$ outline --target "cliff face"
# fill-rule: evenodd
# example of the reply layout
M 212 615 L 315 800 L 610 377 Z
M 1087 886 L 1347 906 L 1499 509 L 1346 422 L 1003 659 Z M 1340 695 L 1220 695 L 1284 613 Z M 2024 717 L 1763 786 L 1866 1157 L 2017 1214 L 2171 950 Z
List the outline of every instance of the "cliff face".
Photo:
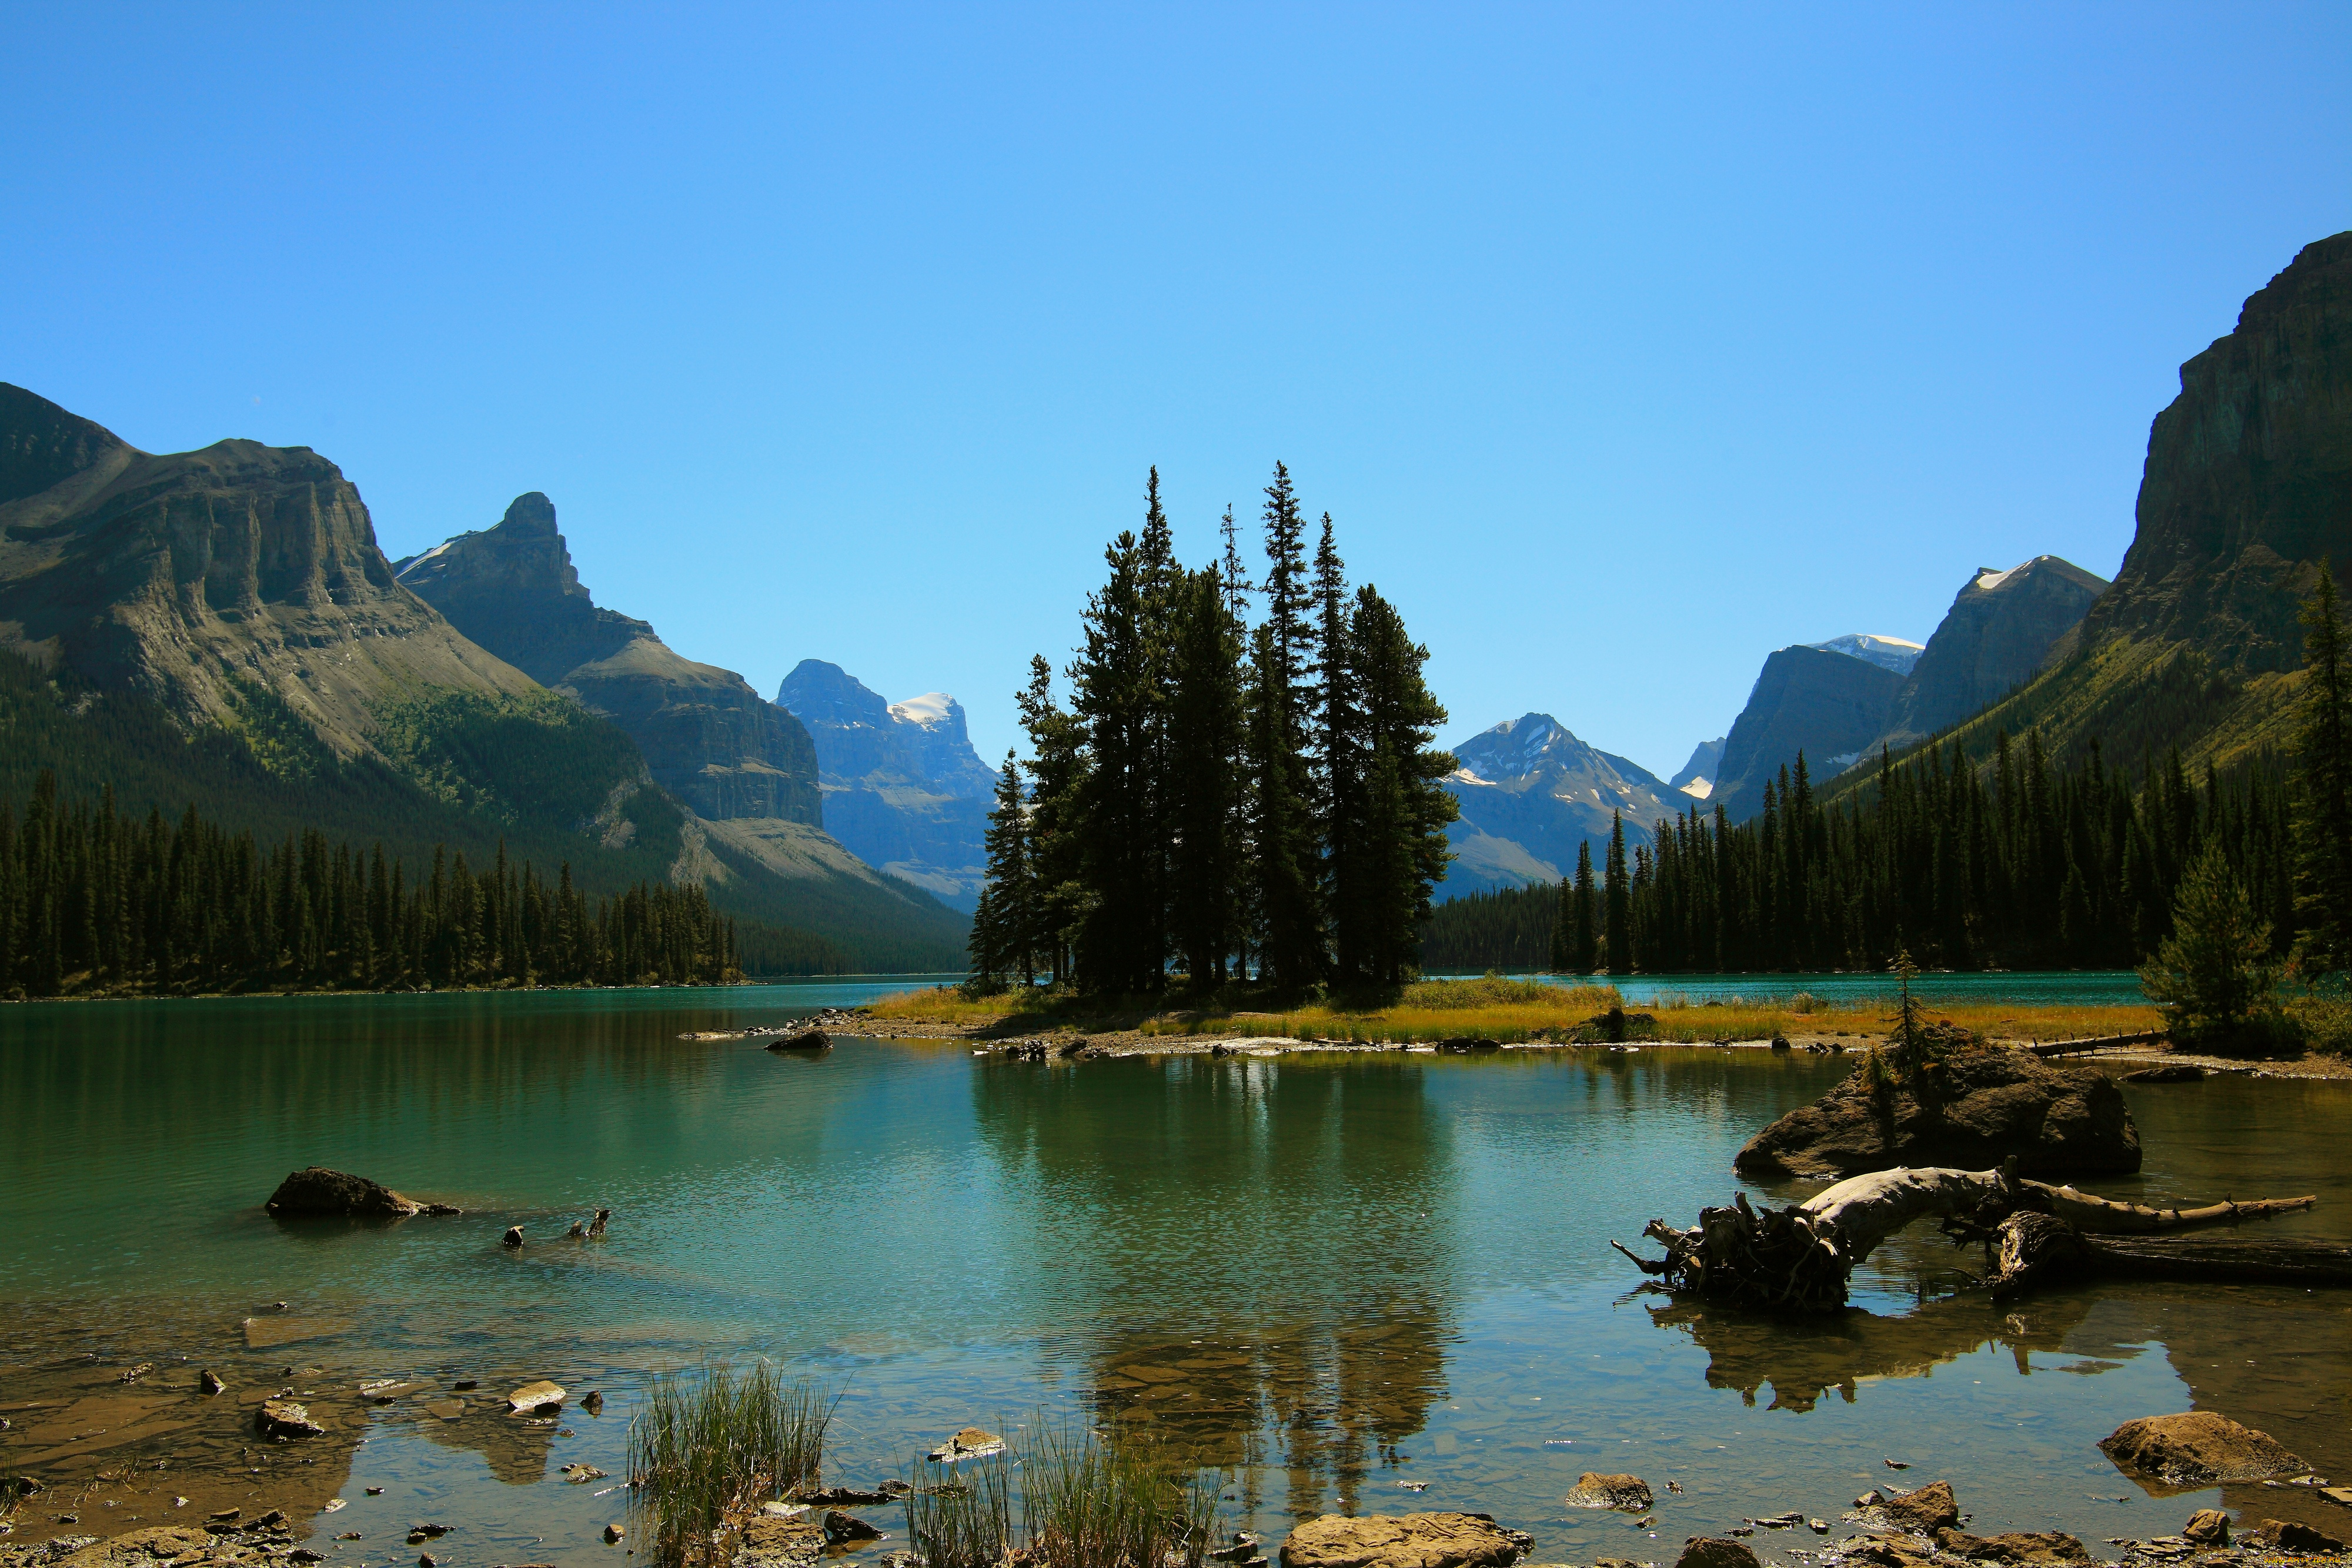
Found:
M 536 491 L 515 498 L 498 526 L 461 536 L 396 564 L 399 582 L 430 603 L 469 638 L 594 713 L 612 719 L 637 743 L 656 780 L 704 819 L 780 819 L 815 826 L 821 822 L 814 749 L 805 730 L 787 713 L 763 701 L 736 673 L 686 660 L 664 644 L 648 623 L 596 606 L 573 569 L 550 499 Z
M 1548 715 L 1530 714 L 1489 728 L 1454 748 L 1459 769 L 1444 781 L 1459 804 L 1461 815 L 1446 831 L 1456 858 L 1436 894 L 1439 900 L 1536 882 L 1555 882 L 1574 873 L 1579 843 L 1591 841 L 1598 868 L 1615 812 L 1622 814 L 1629 842 L 1647 841 L 1655 821 L 1690 804 L 1689 800 L 1627 759 L 1602 753 L 1582 741 Z
M 1952 732 L 1977 757 L 1989 753 L 1996 731 L 2038 727 L 2053 755 L 2071 761 L 2097 738 L 2111 755 L 2132 758 L 2178 744 L 2191 767 L 2290 745 L 2302 650 L 2297 615 L 2320 559 L 2332 558 L 2341 581 L 2352 575 L 2352 231 L 2311 244 L 2245 304 L 2234 329 L 2181 367 L 2181 392 L 2154 421 L 2137 504 L 2136 536 L 2113 584 L 2053 650 L 2042 674 Z
M 833 664 L 805 659 L 782 681 L 776 701 L 804 724 L 814 743 L 828 829 L 845 846 L 877 867 L 929 890 L 952 908 L 971 910 L 985 875 L 983 837 L 997 775 L 973 752 L 962 709 L 952 697 L 936 693 L 892 705 Z
M 0 395 L 0 494 L 50 480 L 0 505 L 0 643 L 47 665 L 60 661 L 101 686 L 152 697 L 185 723 L 239 727 L 255 689 L 273 694 L 341 755 L 373 753 L 378 704 L 389 695 L 437 688 L 499 697 L 531 695 L 530 677 L 474 644 L 394 581 L 357 491 L 333 465 L 311 451 L 232 439 L 194 453 L 154 456 L 136 451 L 99 427 L 17 388 Z
M 1718 778 L 1707 800 L 1726 810 L 1732 821 L 1745 821 L 1761 810 L 1763 786 L 1803 753 L 1811 779 L 1823 783 L 1857 759 L 1884 730 L 1895 695 L 1907 677 L 1875 662 L 1800 644 L 1769 654 L 1746 704 L 1725 740 Z
M 1883 746 L 1901 749 L 1961 721 L 2032 678 L 2054 645 L 2075 627 L 2108 586 L 2107 581 L 2057 557 L 2044 555 L 2002 571 L 1982 568 L 1962 588 L 1891 706 L 1888 730 L 1866 750 L 1874 754 Z

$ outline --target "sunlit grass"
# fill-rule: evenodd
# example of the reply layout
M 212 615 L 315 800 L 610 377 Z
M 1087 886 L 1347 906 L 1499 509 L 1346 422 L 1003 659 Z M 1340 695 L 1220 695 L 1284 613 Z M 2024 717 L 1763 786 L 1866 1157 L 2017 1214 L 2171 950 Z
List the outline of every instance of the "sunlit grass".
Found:
M 764 1361 L 740 1377 L 723 1364 L 709 1364 L 694 1374 L 672 1373 L 655 1378 L 628 1431 L 630 1500 L 633 1520 L 659 1568 L 698 1568 L 726 1561 L 729 1537 L 766 1500 L 781 1498 L 819 1479 L 824 1436 L 835 1405 L 805 1379 L 788 1384 Z
M 1833 1002 L 1801 992 L 1786 998 L 1698 999 L 1673 991 L 1652 1002 L 1626 1002 L 1613 987 L 1591 983 L 1570 987 L 1492 976 L 1477 979 L 1418 981 L 1385 996 L 1314 999 L 1250 1007 L 1247 994 L 1213 998 L 1078 998 L 1039 990 L 1028 997 L 967 999 L 952 988 L 913 993 L 875 1005 L 876 1015 L 887 1019 L 998 1029 L 998 1032 L 1135 1030 L 1148 1036 L 1276 1036 L 1365 1042 L 1432 1042 L 1463 1038 L 1508 1043 L 1566 1039 L 1612 1006 L 1655 1019 L 1636 1036 L 1667 1042 L 1708 1043 L 1764 1040 L 1778 1035 L 1883 1037 L 1893 1026 L 1891 1000 Z M 2161 1016 L 2149 1005 L 2035 1004 L 1987 1000 L 1928 1006 L 1929 1016 L 1995 1039 L 2050 1040 L 2143 1032 L 2162 1028 Z
M 913 1489 L 904 1500 L 908 1532 L 927 1568 L 1000 1568 L 1012 1543 L 1009 1455 L 1002 1453 L 950 1466 L 921 1458 L 913 1466 Z
M 1192 1467 L 1169 1464 L 1139 1445 L 1111 1443 L 1091 1431 L 1065 1426 L 1041 1426 L 1022 1453 L 1023 1518 L 1030 1555 L 1045 1568 L 1099 1568 L 1124 1563 L 1148 1568 L 1171 1563 L 1199 1568 L 1210 1542 L 1218 1498 L 1217 1481 Z

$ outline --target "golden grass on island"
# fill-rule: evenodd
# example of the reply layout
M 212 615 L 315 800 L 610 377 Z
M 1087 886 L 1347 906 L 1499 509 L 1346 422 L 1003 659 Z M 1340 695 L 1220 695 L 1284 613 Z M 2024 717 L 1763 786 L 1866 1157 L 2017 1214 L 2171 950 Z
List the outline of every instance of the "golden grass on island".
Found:
M 1615 987 L 1599 984 L 1565 986 L 1488 975 L 1479 979 L 1415 981 L 1385 998 L 1322 999 L 1293 1006 L 1251 1005 L 1253 997 L 1226 993 L 1213 998 L 1076 998 L 1039 989 L 1025 997 L 967 998 L 953 987 L 915 992 L 875 1004 L 874 1013 L 884 1019 L 1013 1031 L 1139 1032 L 1148 1036 L 1264 1036 L 1372 1042 L 1428 1042 L 1454 1039 L 1480 1039 L 1509 1043 L 1566 1037 L 1614 1006 L 1655 1019 L 1647 1037 L 1669 1043 L 1721 1043 L 1785 1036 L 1869 1039 L 1885 1036 L 1894 1025 L 1893 1005 L 1883 999 L 1832 1004 L 1801 993 L 1783 998 L 1697 999 L 1671 991 L 1650 1002 L 1626 1002 Z M 1928 1006 L 1928 1016 L 1995 1040 L 2056 1040 L 2160 1030 L 2162 1019 L 2151 1005 L 2030 1004 L 1989 1000 Z

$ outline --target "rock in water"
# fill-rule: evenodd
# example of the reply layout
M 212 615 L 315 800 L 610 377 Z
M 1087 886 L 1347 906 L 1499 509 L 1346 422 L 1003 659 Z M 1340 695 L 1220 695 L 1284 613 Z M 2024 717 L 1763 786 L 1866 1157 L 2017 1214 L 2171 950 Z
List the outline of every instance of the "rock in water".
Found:
M 1976 1561 L 2000 1563 L 2020 1568 L 2086 1568 L 2096 1561 L 2078 1538 L 2063 1532 L 2013 1532 L 1987 1537 L 1975 1536 L 1950 1527 L 1936 1532 L 1937 1544 L 1946 1553 Z
M 1754 1551 L 1741 1542 L 1715 1538 L 1689 1538 L 1674 1568 L 1761 1568 L 1761 1564 Z
M 520 1249 L 525 1243 L 523 1227 L 517 1225 L 509 1228 L 502 1237 L 500 1244 L 510 1249 Z
M 825 1532 L 814 1523 L 797 1518 L 763 1514 L 748 1521 L 740 1531 L 729 1568 L 812 1568 L 824 1559 L 828 1543 Z
M 1528 1535 L 1498 1527 L 1488 1514 L 1455 1512 L 1418 1512 L 1404 1515 L 1351 1518 L 1329 1513 L 1297 1525 L 1279 1552 L 1283 1568 L 1508 1568 L 1531 1546 Z M 1752 1554 L 1746 1568 L 1755 1568 Z
M 2130 1420 L 2099 1444 L 2102 1452 L 2145 1488 L 2158 1494 L 2200 1489 L 2219 1483 L 2249 1482 L 2306 1473 L 2311 1467 L 2266 1434 L 2247 1427 L 2215 1412 L 2204 1411 Z
M 884 1539 L 884 1532 L 866 1521 L 845 1511 L 835 1509 L 824 1512 L 822 1522 L 824 1532 L 828 1541 L 835 1543 L 859 1542 Z
M 370 1179 L 317 1166 L 289 1174 L 265 1205 L 271 1214 L 289 1217 L 405 1218 L 420 1215 L 454 1215 L 462 1212 L 454 1207 L 425 1202 L 405 1197 Z
M 298 1438 L 322 1435 L 325 1428 L 310 1417 L 305 1406 L 289 1399 L 268 1399 L 257 1407 L 256 1418 L 256 1430 L 266 1438 Z
M 512 1391 L 508 1397 L 509 1411 L 512 1413 L 543 1413 L 561 1406 L 567 1396 L 566 1390 L 553 1381 L 541 1379 L 526 1385 Z
M 766 1049 L 772 1051 L 821 1051 L 830 1049 L 831 1043 L 829 1036 L 822 1030 L 809 1030 L 804 1031 L 779 1038 L 769 1042 Z
M 199 1381 L 199 1391 L 205 1396 L 215 1396 L 225 1391 L 226 1385 L 215 1372 L 208 1368 L 201 1372 Z
M 1954 1493 L 1948 1483 L 1941 1480 L 1885 1501 L 1881 1508 L 1891 1521 L 1906 1531 L 1927 1534 L 1958 1523 L 1958 1511 Z
M 976 1427 L 961 1429 L 943 1444 L 930 1451 L 928 1457 L 936 1462 L 952 1463 L 964 1459 L 1003 1453 L 1006 1445 L 1001 1437 Z
M 1734 1168 L 1743 1175 L 1848 1176 L 1901 1166 L 1946 1166 L 1975 1171 L 1995 1167 L 2015 1154 L 2022 1175 L 2039 1176 L 2083 1172 L 2134 1172 L 2141 1166 L 2141 1150 L 2136 1128 L 2115 1082 L 2095 1069 L 2054 1067 L 2024 1051 L 1961 1048 L 1944 1060 L 1899 1075 L 1884 1058 L 1875 1071 L 1867 1062 L 1814 1104 L 1792 1111 L 1754 1135 L 1735 1158 Z
M 1565 1497 L 1566 1505 L 1572 1507 L 1640 1512 L 1654 1506 L 1653 1490 L 1640 1478 L 1628 1474 L 1605 1474 L 1587 1472 L 1580 1475 L 1575 1488 Z

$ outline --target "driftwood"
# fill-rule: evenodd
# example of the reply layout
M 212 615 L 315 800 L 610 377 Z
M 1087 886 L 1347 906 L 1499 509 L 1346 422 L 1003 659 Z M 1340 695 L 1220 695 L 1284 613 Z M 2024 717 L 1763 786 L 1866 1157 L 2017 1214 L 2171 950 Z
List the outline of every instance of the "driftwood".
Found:
M 1997 1300 L 2044 1281 L 2095 1272 L 2187 1279 L 2273 1280 L 2310 1284 L 2352 1283 L 2352 1249 L 2287 1243 L 2252 1247 L 2142 1239 L 2151 1235 L 2240 1222 L 2311 1207 L 2316 1196 L 2162 1209 L 2114 1200 L 2017 1176 L 2014 1159 L 2000 1170 L 1972 1171 L 1925 1166 L 1874 1172 L 1836 1184 L 1801 1206 L 1757 1208 L 1737 1193 L 1730 1207 L 1702 1209 L 1698 1226 L 1685 1230 L 1654 1218 L 1643 1234 L 1665 1248 L 1664 1260 L 1645 1260 L 1613 1239 L 1611 1245 L 1674 1292 L 1790 1312 L 1832 1312 L 1845 1304 L 1851 1270 L 1888 1237 L 1921 1218 L 1937 1218 L 1955 1243 L 1982 1242 Z M 2131 1236 L 2134 1240 L 2093 1241 L 2096 1235 Z

